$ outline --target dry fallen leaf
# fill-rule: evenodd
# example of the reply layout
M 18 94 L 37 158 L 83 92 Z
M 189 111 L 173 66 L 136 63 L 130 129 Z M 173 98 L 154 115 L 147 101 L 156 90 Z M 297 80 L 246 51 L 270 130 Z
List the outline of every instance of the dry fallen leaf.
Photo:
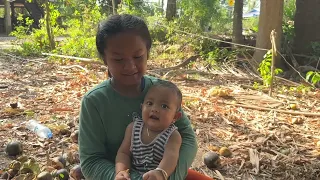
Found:
M 256 137 L 258 138 L 254 141 L 257 143 L 263 143 L 267 140 L 266 139 L 265 137 Z
M 59 111 L 73 111 L 73 108 L 65 107 L 55 107 L 57 108 L 52 108 L 49 112 L 51 113 Z
M 217 88 L 215 87 L 208 90 L 208 96 L 214 96 L 225 97 L 230 96 L 230 90 L 221 88 Z
M 290 153 L 290 149 L 281 149 L 280 152 L 285 155 L 289 155 Z
M 293 110 L 297 110 L 298 109 L 297 104 L 293 103 L 295 104 L 289 104 L 289 108 Z
M 231 157 L 232 154 L 230 150 L 226 147 L 221 147 L 219 151 L 220 155 L 226 157 Z
M 253 167 L 255 168 L 253 169 L 256 175 L 257 174 L 259 173 L 259 160 L 260 162 L 259 157 L 259 152 L 255 149 L 251 149 L 250 147 L 249 151 L 250 161 Z
M 195 131 L 196 135 L 199 135 L 200 131 L 200 129 L 196 129 L 196 133 Z
M 19 114 L 25 110 L 18 108 L 13 108 L 9 107 L 11 108 L 4 108 L 3 112 L 4 111 L 6 113 L 11 114 L 9 115 L 14 115 Z
M 29 158 L 29 160 L 23 163 L 20 170 L 21 172 L 21 173 L 25 171 L 25 172 L 29 172 L 30 169 L 33 173 L 34 174 L 38 174 L 40 171 L 40 167 L 38 163 L 34 158 Z
M 57 133 L 61 132 L 61 131 L 69 129 L 69 126 L 65 124 L 46 124 L 46 126 L 54 132 Z
M 220 148 L 216 146 L 210 145 L 208 147 L 209 150 L 217 152 L 221 149 Z
M 291 124 L 302 124 L 303 123 L 303 119 L 300 117 L 295 117 L 291 119 Z
M 2 127 L 6 129 L 10 129 L 14 127 L 15 126 L 11 123 L 8 123 L 2 126 Z
M 318 159 L 320 159 L 320 151 L 316 150 L 315 150 L 311 151 L 312 158 L 313 157 L 314 157 Z
M 225 180 L 221 173 L 217 170 L 215 170 L 216 175 L 222 180 Z

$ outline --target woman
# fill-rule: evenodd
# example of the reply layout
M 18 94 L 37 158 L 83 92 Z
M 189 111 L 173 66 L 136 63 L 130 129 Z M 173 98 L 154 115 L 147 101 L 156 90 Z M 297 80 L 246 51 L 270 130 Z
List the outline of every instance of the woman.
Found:
M 115 159 L 116 155 L 124 136 L 127 125 L 131 123 L 133 113 L 137 113 L 141 116 L 141 110 L 140 106 L 148 89 L 157 79 L 149 76 L 145 76 L 147 65 L 147 60 L 149 56 L 152 42 L 149 31 L 144 21 L 137 17 L 130 15 L 114 15 L 106 21 L 102 22 L 99 26 L 96 38 L 96 43 L 97 49 L 104 62 L 108 67 L 108 73 L 111 78 L 101 83 L 86 93 L 82 101 L 80 114 L 79 143 L 80 158 L 82 170 L 86 179 L 95 180 L 109 180 L 114 179 L 115 173 Z M 185 179 L 188 169 L 191 165 L 195 157 L 197 150 L 197 145 L 195 135 L 188 119 L 182 110 L 182 117 L 174 124 L 177 126 L 182 138 L 182 143 L 177 167 L 169 179 L 178 180 Z M 142 176 L 130 169 L 130 176 L 132 180 L 142 179 Z M 149 178 L 151 180 L 162 180 L 163 176 L 160 172 Z

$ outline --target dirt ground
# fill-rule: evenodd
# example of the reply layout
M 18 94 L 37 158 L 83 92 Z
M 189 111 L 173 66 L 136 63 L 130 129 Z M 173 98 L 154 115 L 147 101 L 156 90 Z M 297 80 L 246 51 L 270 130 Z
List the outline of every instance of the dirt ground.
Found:
M 319 90 L 315 91 L 297 91 L 278 87 L 270 98 L 265 92 L 251 89 L 243 85 L 249 85 L 253 83 L 251 75 L 241 73 L 237 76 L 228 72 L 194 73 L 191 69 L 187 71 L 179 70 L 167 72 L 162 72 L 165 78 L 175 82 L 181 89 L 183 93 L 183 108 L 190 116 L 198 141 L 199 150 L 192 168 L 208 176 L 218 179 L 289 179 L 312 180 L 320 179 L 320 94 Z M 69 136 L 78 127 L 78 116 L 81 97 L 88 90 L 106 78 L 106 67 L 96 64 L 87 65 L 68 61 L 63 61 L 59 63 L 50 63 L 51 61 L 45 58 L 26 59 L 6 54 L 0 53 L 0 175 L 12 159 L 8 158 L 4 151 L 6 144 L 12 140 L 18 140 L 23 143 L 24 155 L 34 157 L 41 165 L 45 165 L 48 153 L 50 157 L 55 157 L 63 152 L 76 152 L 78 147 L 76 143 L 71 142 Z M 24 123 L 33 116 L 51 128 L 54 133 L 52 140 L 43 140 L 38 138 L 32 133 L 25 129 Z M 221 161 L 220 166 L 214 169 L 208 169 L 203 162 L 203 155 L 210 151 L 220 153 L 221 147 L 226 147 L 231 151 L 231 155 L 226 157 L 220 156 Z M 149 61 L 150 69 L 161 68 L 153 61 Z M 18 102 L 18 109 L 12 109 L 9 104 Z M 161 74 L 159 70 L 149 74 Z

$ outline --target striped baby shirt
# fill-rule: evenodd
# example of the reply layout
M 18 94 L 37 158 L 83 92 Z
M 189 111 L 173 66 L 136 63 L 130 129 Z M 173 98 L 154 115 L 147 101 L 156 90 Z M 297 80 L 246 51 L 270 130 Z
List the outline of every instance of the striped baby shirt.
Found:
M 168 128 L 164 130 L 159 134 L 156 137 L 152 142 L 148 144 L 144 144 L 141 139 L 142 130 L 144 125 L 143 121 L 140 117 L 136 116 L 133 116 L 134 123 L 132 131 L 131 144 L 130 150 L 132 155 L 132 162 L 133 168 L 139 172 L 139 173 L 143 174 L 151 170 L 153 170 L 157 168 L 161 161 L 164 153 L 165 147 L 166 144 L 173 131 L 177 129 L 177 127 L 173 124 L 171 124 Z

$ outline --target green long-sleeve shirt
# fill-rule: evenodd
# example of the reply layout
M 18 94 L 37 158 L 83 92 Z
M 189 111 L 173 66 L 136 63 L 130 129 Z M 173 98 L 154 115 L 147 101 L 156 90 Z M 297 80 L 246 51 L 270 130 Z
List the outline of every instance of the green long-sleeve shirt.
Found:
M 79 148 L 82 171 L 87 180 L 113 180 L 115 175 L 115 158 L 119 147 L 123 140 L 126 127 L 132 120 L 132 113 L 135 112 L 141 115 L 141 104 L 149 88 L 157 79 L 149 76 L 145 76 L 145 86 L 141 96 L 134 98 L 125 97 L 114 91 L 110 84 L 110 80 L 107 80 L 101 83 L 86 93 L 82 100 L 80 115 L 79 138 Z M 191 165 L 195 157 L 197 150 L 197 145 L 195 135 L 188 119 L 184 113 L 183 114 L 182 118 L 175 123 L 182 137 L 182 143 L 179 156 L 178 164 L 176 169 L 170 177 L 170 180 L 184 180 L 187 174 L 187 170 Z M 138 180 L 143 179 L 141 175 L 131 170 L 130 175 L 132 180 Z

